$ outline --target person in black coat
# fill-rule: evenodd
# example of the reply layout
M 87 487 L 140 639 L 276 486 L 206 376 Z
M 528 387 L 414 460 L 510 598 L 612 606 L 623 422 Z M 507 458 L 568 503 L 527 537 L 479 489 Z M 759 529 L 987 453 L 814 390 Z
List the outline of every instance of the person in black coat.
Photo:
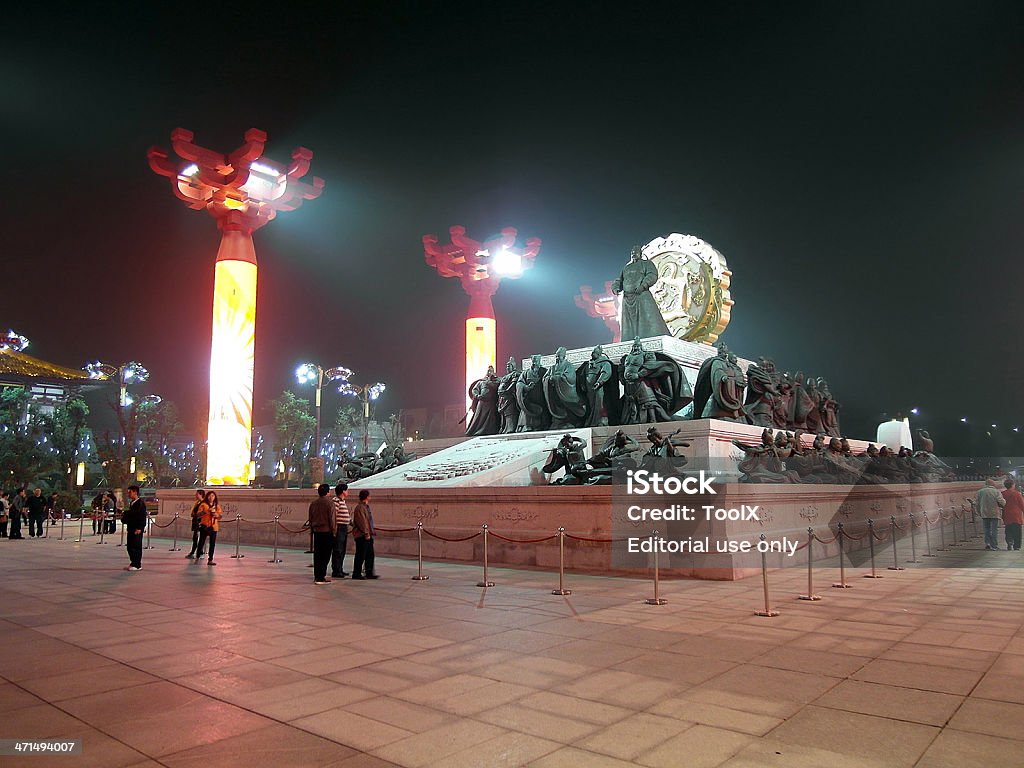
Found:
M 140 488 L 136 485 L 129 485 L 128 490 L 130 506 L 124 513 L 122 519 L 126 529 L 126 547 L 130 560 L 130 565 L 124 569 L 130 571 L 138 571 L 142 569 L 141 565 L 143 545 L 143 537 L 148 520 L 148 514 L 145 503 L 140 496 Z

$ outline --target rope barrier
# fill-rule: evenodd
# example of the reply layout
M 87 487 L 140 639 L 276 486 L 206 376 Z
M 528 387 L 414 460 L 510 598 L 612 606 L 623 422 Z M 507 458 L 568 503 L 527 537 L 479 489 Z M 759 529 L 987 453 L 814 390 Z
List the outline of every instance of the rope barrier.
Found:
M 459 538 L 448 538 L 431 532 L 424 529 L 424 533 L 433 538 L 443 541 L 452 543 L 468 541 L 482 535 L 482 532 L 476 532 L 468 536 Z
M 418 529 L 415 527 L 391 528 L 383 528 L 374 526 L 374 531 L 377 532 L 394 533 L 401 532 L 410 532 Z
M 308 529 L 304 526 L 298 529 L 294 530 L 290 529 L 279 521 L 277 521 L 280 528 L 286 532 L 293 534 L 303 533 Z
M 837 541 L 838 536 L 833 535 L 830 539 L 826 540 L 821 539 L 816 533 L 813 536 L 814 539 L 823 545 L 828 545 L 833 543 Z
M 532 543 L 540 543 L 552 540 L 558 538 L 558 534 L 554 534 L 546 537 L 533 539 L 520 540 L 509 538 L 491 531 L 489 535 L 504 541 L 511 543 L 521 543 L 525 544 Z
M 572 534 L 566 533 L 564 537 L 578 541 L 597 543 L 619 543 L 628 541 L 628 538 L 593 538 L 578 536 Z
M 152 522 L 152 526 L 159 528 L 168 528 L 174 523 L 173 519 L 165 525 L 162 525 L 154 519 Z

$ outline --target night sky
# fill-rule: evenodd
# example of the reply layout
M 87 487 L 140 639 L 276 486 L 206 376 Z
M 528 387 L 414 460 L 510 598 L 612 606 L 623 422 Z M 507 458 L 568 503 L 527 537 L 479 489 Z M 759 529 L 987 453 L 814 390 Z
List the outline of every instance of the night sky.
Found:
M 359 382 L 387 381 L 383 412 L 462 400 L 462 349 L 467 298 L 456 280 L 443 280 L 424 263 L 420 237 L 461 223 L 480 240 L 509 225 L 544 242 L 534 268 L 495 296 L 499 360 L 608 341 L 606 327 L 573 306 L 580 284 L 599 286 L 617 274 L 631 246 L 675 231 L 699 235 L 724 253 L 733 271 L 733 320 L 722 339 L 742 357 L 772 356 L 780 368 L 825 376 L 843 406 L 844 432 L 871 437 L 879 414 L 919 407 L 941 450 L 983 437 L 960 423 L 1024 427 L 1021 282 L 1024 231 L 1024 4 L 962 3 L 776 3 L 720 5 L 583 4 L 339 2 L 327 15 L 283 5 L 267 16 L 245 4 L 229 5 L 224 16 L 196 4 L 168 5 L 161 13 L 92 5 L 72 11 L 6 12 L 0 52 L 0 125 L 5 183 L 0 223 L 5 308 L 0 321 L 32 339 L 31 354 L 62 364 L 137 359 L 152 371 L 149 389 L 177 402 L 189 422 L 205 421 L 213 263 L 220 236 L 210 215 L 187 209 L 146 165 L 149 145 L 168 146 L 173 127 L 192 129 L 198 143 L 227 153 L 251 126 L 268 131 L 267 156 L 284 162 L 298 144 L 314 150 L 312 173 L 327 180 L 323 196 L 279 217 L 255 236 L 260 272 L 256 375 L 257 423 L 268 421 L 265 404 L 293 382 L 295 364 L 307 359 L 354 368 Z M 1024 445 L 993 442 L 1004 453 Z

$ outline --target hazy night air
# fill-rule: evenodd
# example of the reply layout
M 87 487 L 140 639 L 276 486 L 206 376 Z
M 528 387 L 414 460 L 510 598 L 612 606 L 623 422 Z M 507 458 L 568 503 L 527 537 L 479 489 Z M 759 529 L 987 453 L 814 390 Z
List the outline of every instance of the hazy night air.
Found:
M 1018 345 L 1024 320 L 1016 291 L 1024 265 L 1024 133 L 1024 6 L 1000 2 L 863 6 L 639 7 L 520 4 L 504 7 L 355 3 L 317 13 L 252 14 L 208 9 L 188 20 L 167 9 L 8 10 L 0 58 L 0 103 L 6 188 L 0 215 L 5 302 L 1 322 L 30 338 L 32 355 L 72 368 L 91 360 L 140 360 L 152 373 L 147 389 L 177 402 L 190 427 L 206 422 L 215 240 L 209 220 L 174 203 L 147 165 L 146 150 L 179 126 L 191 128 L 204 145 L 228 150 L 254 125 L 268 132 L 270 158 L 302 145 L 316 152 L 315 172 L 328 183 L 317 202 L 290 213 L 257 234 L 260 269 L 254 402 L 256 423 L 267 422 L 266 403 L 292 383 L 299 361 L 336 359 L 389 385 L 381 409 L 459 403 L 464 397 L 465 296 L 456 281 L 440 280 L 423 259 L 422 235 L 459 224 L 483 242 L 509 226 L 544 243 L 532 269 L 494 295 L 498 361 L 610 341 L 609 329 L 573 304 L 580 285 L 601 286 L 621 269 L 632 245 L 679 231 L 713 242 L 734 271 L 732 321 L 721 340 L 743 357 L 772 356 L 780 367 L 827 378 L 843 405 L 844 430 L 872 437 L 879 415 L 918 407 L 939 451 L 1018 452 L 1024 364 Z

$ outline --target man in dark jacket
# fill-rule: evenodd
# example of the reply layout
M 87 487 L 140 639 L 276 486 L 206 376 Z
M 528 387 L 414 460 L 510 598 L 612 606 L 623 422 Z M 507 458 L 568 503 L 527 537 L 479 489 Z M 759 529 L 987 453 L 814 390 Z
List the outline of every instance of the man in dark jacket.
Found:
M 28 510 L 29 532 L 30 537 L 43 536 L 43 521 L 45 514 L 46 499 L 43 497 L 41 488 L 37 486 L 34 490 L 33 495 L 28 497 L 26 505 Z
M 124 569 L 130 571 L 138 571 L 142 569 L 141 563 L 143 546 L 143 537 L 148 520 L 148 515 L 145 503 L 140 497 L 140 488 L 136 485 L 129 485 L 128 490 L 130 505 L 123 515 L 122 520 L 126 530 L 126 549 L 130 559 L 130 565 Z
M 326 575 L 333 548 L 337 525 L 336 515 L 333 503 L 327 496 L 331 488 L 327 484 L 322 483 L 317 487 L 318 498 L 310 504 L 308 515 L 309 522 L 313 535 L 313 550 L 314 584 L 325 584 L 330 582 Z
M 364 489 L 359 492 L 359 501 L 352 515 L 352 534 L 356 548 L 352 578 L 356 580 L 380 578 L 374 571 L 374 551 L 373 538 L 375 533 L 370 503 L 370 491 Z M 365 562 L 365 577 L 362 575 Z

